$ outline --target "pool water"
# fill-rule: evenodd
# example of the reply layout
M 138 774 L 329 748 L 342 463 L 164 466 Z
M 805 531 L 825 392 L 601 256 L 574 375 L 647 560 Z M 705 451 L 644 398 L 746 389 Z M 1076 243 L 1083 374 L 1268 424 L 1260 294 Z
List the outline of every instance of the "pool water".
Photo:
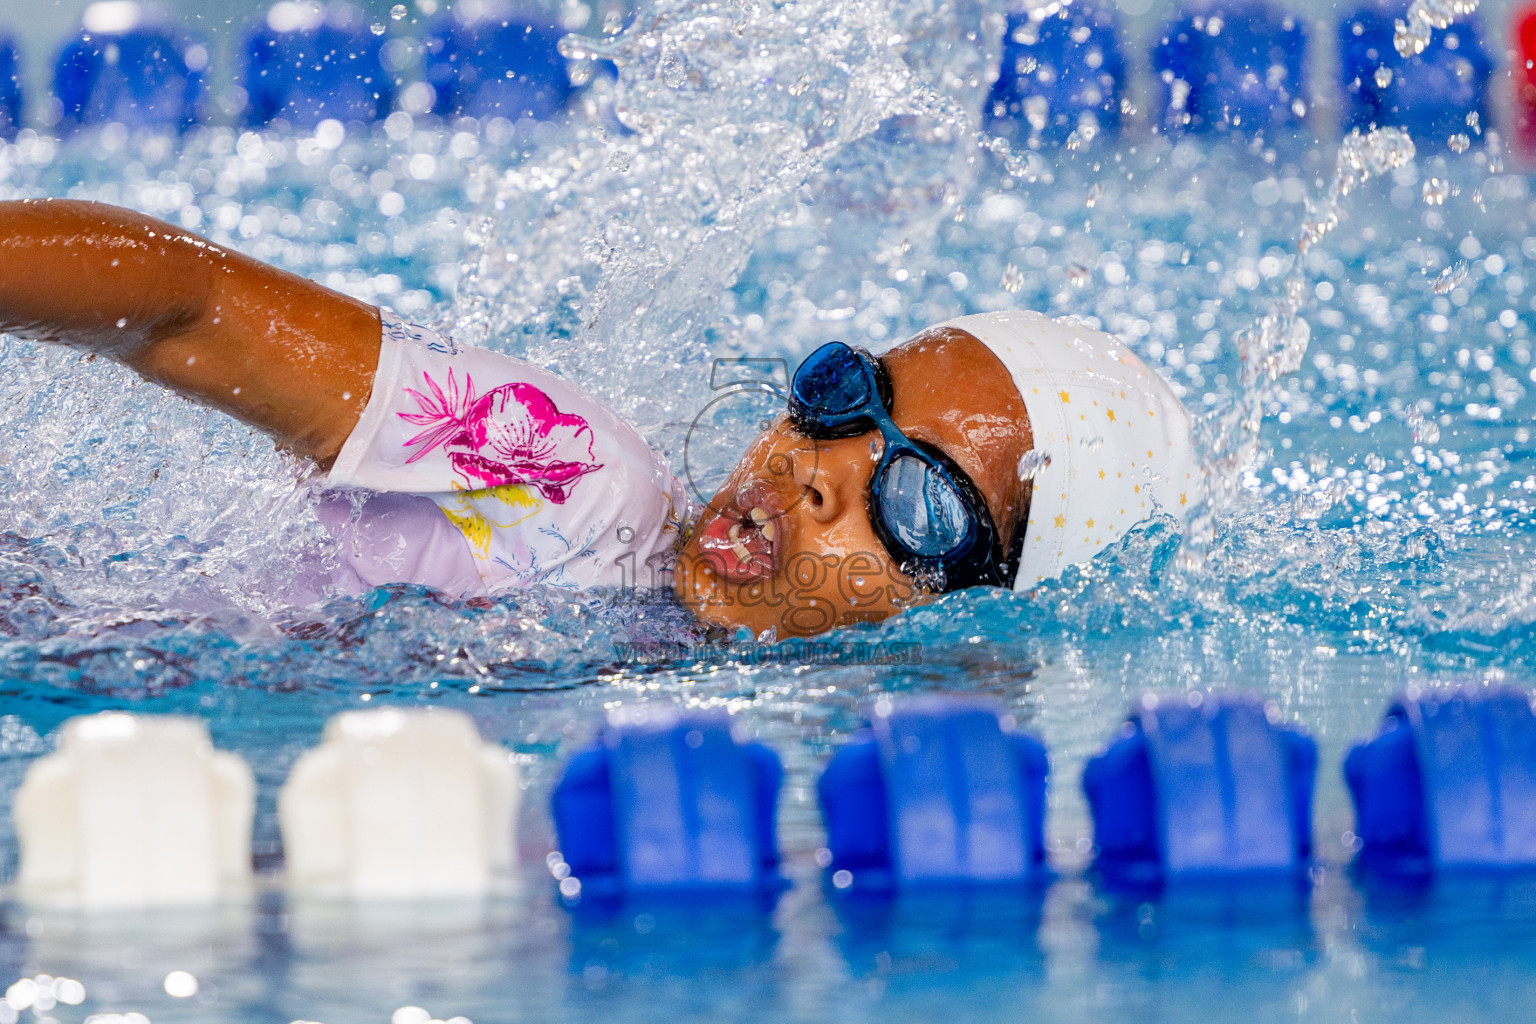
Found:
M 679 465 L 719 357 L 797 358 L 831 338 L 882 347 L 949 315 L 1017 306 L 1079 317 L 1129 340 L 1204 418 L 1214 457 L 1257 446 L 1190 543 L 1162 521 L 1033 595 L 963 592 L 820 644 L 716 643 L 666 601 L 537 590 L 470 607 L 409 586 L 341 599 L 315 591 L 329 555 L 311 508 L 312 473 L 245 428 L 178 400 L 106 363 L 4 338 L 0 387 L 0 806 L 67 716 L 109 708 L 198 715 L 258 776 L 257 866 L 276 877 L 275 790 L 334 711 L 384 704 L 458 707 L 518 756 L 525 778 L 522 893 L 484 906 L 356 909 L 287 905 L 274 885 L 250 911 L 81 920 L 7 905 L 0 919 L 0 975 L 79 978 L 87 999 L 34 1013 L 69 1023 L 92 1013 L 139 1011 L 153 1021 L 383 1021 L 403 1005 L 477 1021 L 1239 1020 L 1446 1021 L 1523 1018 L 1536 988 L 1536 890 L 1527 879 L 1453 880 L 1425 893 L 1377 891 L 1349 877 L 1352 820 L 1338 764 L 1404 685 L 1530 678 L 1536 653 L 1532 328 L 1536 323 L 1536 210 L 1528 177 L 1483 136 L 1462 156 L 1432 144 L 1343 197 L 1340 225 L 1297 260 L 1297 239 L 1334 178 L 1336 139 L 1256 146 L 1127 132 L 1032 154 L 978 137 L 968 77 L 988 62 L 988 39 L 962 46 L 920 5 L 799 0 L 788 5 L 656 3 L 619 36 L 572 47 L 616 59 L 622 71 L 564 126 L 446 125 L 398 113 L 381 127 L 280 135 L 207 128 L 175 140 L 106 129 L 61 142 L 26 133 L 0 151 L 0 196 L 71 195 L 127 204 L 467 339 L 558 367 L 614 404 Z M 1053 754 L 1048 841 L 1061 880 L 1039 894 L 857 906 L 821 890 L 814 778 L 876 694 L 980 693 L 1004 702 Z M 543 860 L 553 843 L 546 802 L 561 763 L 610 708 L 650 701 L 724 709 L 786 760 L 779 833 L 793 887 L 772 911 L 636 906 L 607 919 L 559 907 Z M 1257 689 L 1320 741 L 1314 885 L 1309 891 L 1179 890 L 1153 901 L 1102 894 L 1084 876 L 1092 841 L 1077 776 L 1141 690 Z M 1298 273 L 1311 343 L 1263 395 L 1243 393 L 1240 351 Z M 1265 413 L 1256 438 L 1216 430 L 1251 398 Z M 703 478 L 730 464 L 735 451 L 689 448 Z M 197 994 L 175 999 L 162 985 L 172 969 L 197 976 Z M 0 871 L 14 873 L 15 835 L 0 824 Z M 906 56 L 875 41 L 908 37 Z

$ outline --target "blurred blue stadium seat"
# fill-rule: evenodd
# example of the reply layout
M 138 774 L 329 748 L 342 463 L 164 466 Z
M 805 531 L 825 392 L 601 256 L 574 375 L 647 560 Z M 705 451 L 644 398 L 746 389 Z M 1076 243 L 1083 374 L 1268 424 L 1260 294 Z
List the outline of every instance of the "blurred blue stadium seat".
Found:
M 1285 13 L 1261 2 L 1239 2 L 1183 12 L 1165 26 L 1152 54 L 1153 69 L 1158 77 L 1159 121 L 1163 129 L 1206 133 L 1235 131 L 1248 136 L 1296 130 L 1305 123 L 1306 21 L 1302 16 Z
M 1340 62 L 1345 107 L 1342 119 L 1344 129 L 1390 126 L 1406 127 L 1419 145 L 1443 149 L 1453 135 L 1475 136 L 1467 117 L 1475 112 L 1479 126 L 1489 124 L 1487 86 L 1494 64 L 1482 40 L 1479 24 L 1475 17 L 1434 32 L 1424 53 L 1404 59 L 1393 45 L 1394 21 L 1403 15 L 1401 9 L 1366 6 L 1343 18 L 1339 26 Z
M 357 10 L 343 4 L 323 5 L 282 0 L 270 7 L 264 20 L 247 35 L 244 45 L 244 85 L 247 95 L 245 123 L 260 127 L 279 119 L 294 127 L 311 128 L 324 119 L 357 122 L 380 120 L 390 114 L 395 94 L 394 76 L 386 71 L 381 58 L 383 37 L 370 31 L 367 22 Z
M 147 7 L 132 0 L 102 0 L 86 9 L 80 34 L 65 45 L 55 65 L 55 93 L 61 105 L 62 126 L 66 130 L 113 121 L 135 127 L 181 130 L 202 120 L 204 89 L 203 76 L 208 64 L 208 48 Z
M 443 16 L 431 28 L 425 40 L 425 80 L 434 90 L 433 112 L 443 115 L 548 120 L 563 111 L 573 91 L 564 59 L 556 48 L 563 31 L 538 14 L 505 11 L 465 21 L 454 11 Z
M 986 118 L 994 131 L 1019 137 L 1037 133 L 1042 138 L 1060 140 L 1088 118 L 1096 128 L 1108 131 L 1118 129 L 1121 119 L 1121 100 L 1127 72 L 1113 13 L 1081 3 L 1074 3 L 1044 17 L 1021 8 L 1011 9 L 1004 38 L 1000 72 L 987 103 Z M 1018 126 L 1009 131 L 1005 122 Z
M 21 126 L 23 106 L 23 98 L 19 54 L 14 39 L 0 31 L 0 138 L 13 138 Z

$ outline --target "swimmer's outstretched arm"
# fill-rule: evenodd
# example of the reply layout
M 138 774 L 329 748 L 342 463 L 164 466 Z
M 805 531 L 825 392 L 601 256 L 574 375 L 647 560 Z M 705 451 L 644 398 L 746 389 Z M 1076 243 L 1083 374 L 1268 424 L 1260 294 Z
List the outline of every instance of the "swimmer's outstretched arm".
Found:
M 335 458 L 366 405 L 379 354 L 380 316 L 374 307 L 212 243 L 154 218 L 105 204 L 50 199 L 0 202 L 0 332 L 68 345 L 116 358 L 149 379 L 230 414 L 276 437 L 280 444 L 327 465 Z

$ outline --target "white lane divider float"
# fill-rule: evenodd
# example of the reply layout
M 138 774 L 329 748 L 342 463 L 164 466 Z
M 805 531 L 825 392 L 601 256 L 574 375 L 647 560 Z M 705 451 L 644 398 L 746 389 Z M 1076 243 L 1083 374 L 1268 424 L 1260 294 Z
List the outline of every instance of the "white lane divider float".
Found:
M 34 763 L 15 796 L 13 812 L 20 849 L 17 896 L 33 906 L 94 911 L 209 904 L 244 898 L 251 892 L 251 825 L 254 807 L 254 781 L 249 767 L 236 754 L 214 750 L 205 724 L 197 719 L 107 712 L 73 719 L 64 725 L 57 750 Z
M 514 863 L 514 827 L 520 792 L 517 770 L 506 749 L 482 740 L 471 719 L 458 711 L 383 708 L 338 714 L 327 723 L 322 744 L 299 757 L 278 797 L 288 891 L 299 896 L 369 900 L 408 900 L 482 896 L 508 882 Z

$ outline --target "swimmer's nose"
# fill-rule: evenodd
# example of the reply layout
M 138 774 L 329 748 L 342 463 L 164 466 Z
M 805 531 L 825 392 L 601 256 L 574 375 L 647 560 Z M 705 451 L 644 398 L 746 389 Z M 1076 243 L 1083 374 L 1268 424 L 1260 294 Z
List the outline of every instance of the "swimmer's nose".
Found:
M 791 453 L 793 479 L 801 491 L 801 504 L 813 520 L 820 523 L 829 523 L 836 519 L 841 512 L 842 504 L 836 483 L 830 479 L 830 475 L 819 463 L 818 450 L 813 448 L 809 450 L 798 450 Z

